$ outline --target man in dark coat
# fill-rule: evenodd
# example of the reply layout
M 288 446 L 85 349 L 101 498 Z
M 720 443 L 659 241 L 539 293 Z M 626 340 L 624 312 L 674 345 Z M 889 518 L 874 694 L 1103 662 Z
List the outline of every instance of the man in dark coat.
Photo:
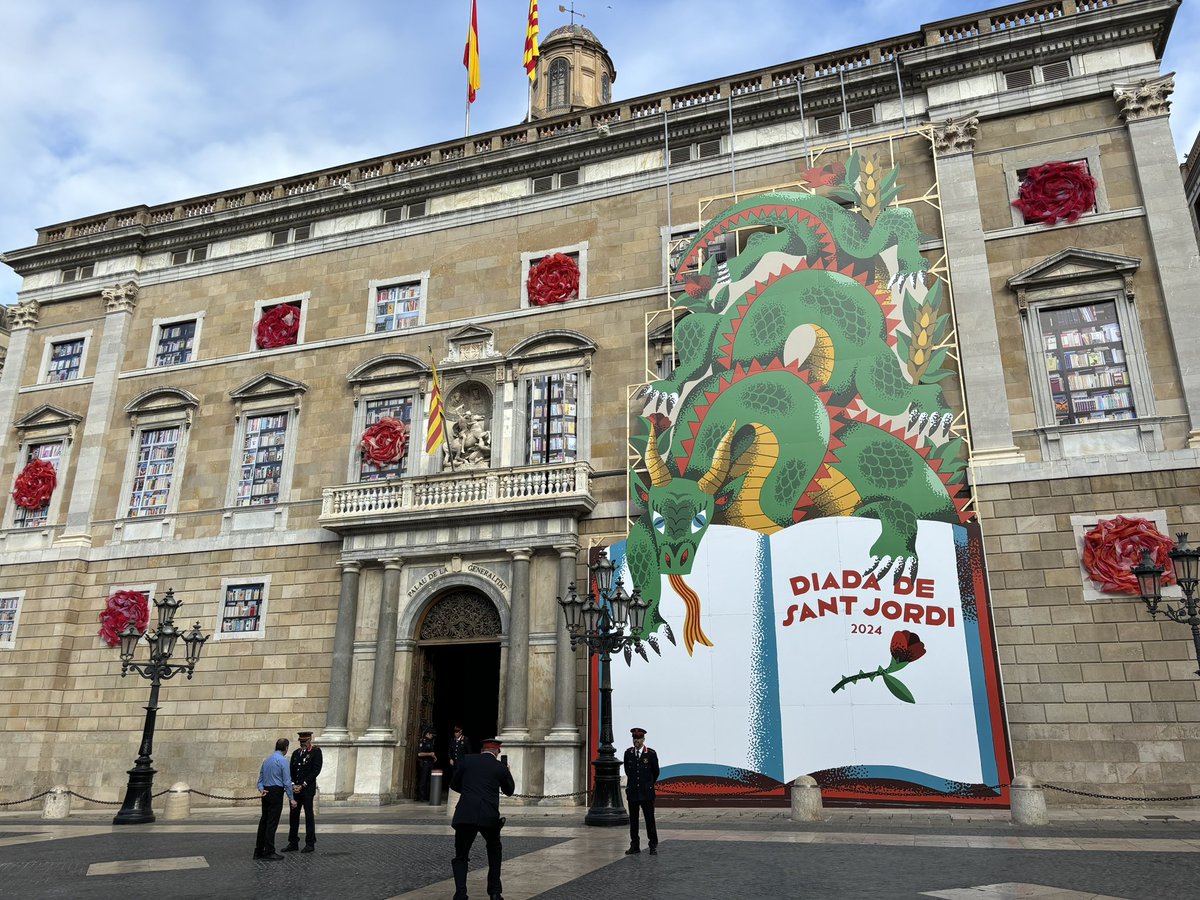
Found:
M 653 749 L 645 745 L 645 728 L 631 728 L 633 745 L 624 752 L 624 769 L 627 781 L 626 792 L 629 807 L 631 844 L 625 855 L 640 854 L 639 823 L 639 808 L 645 818 L 650 854 L 656 856 L 658 841 L 654 813 L 655 786 L 660 770 L 657 754 Z
M 452 865 L 456 888 L 453 900 L 467 900 L 467 877 L 469 854 L 477 834 L 482 834 L 486 843 L 488 862 L 487 890 L 490 900 L 502 900 L 501 870 L 502 854 L 500 832 L 505 820 L 499 815 L 499 791 L 510 797 L 515 791 L 514 779 L 506 764 L 498 759 L 501 745 L 498 740 L 484 740 L 481 753 L 464 756 L 455 767 L 450 787 L 461 794 L 452 821 L 455 832 L 455 854 Z
M 449 766 L 452 772 L 461 760 L 472 752 L 469 740 L 465 735 L 461 726 L 456 724 L 453 728 L 453 733 L 449 742 L 447 754 Z
M 302 731 L 298 733 L 299 745 L 290 758 L 290 771 L 296 803 L 291 807 L 288 841 L 284 853 L 299 850 L 299 830 L 300 814 L 303 809 L 305 818 L 305 846 L 301 852 L 309 853 L 315 850 L 315 825 L 313 803 L 317 788 L 317 779 L 322 767 L 322 753 L 319 747 L 312 744 L 312 731 Z
M 423 736 L 419 742 L 416 757 L 418 768 L 417 782 L 415 798 L 418 802 L 427 802 L 430 798 L 431 776 L 437 757 L 435 749 L 435 733 L 431 727 L 426 727 L 423 732 Z

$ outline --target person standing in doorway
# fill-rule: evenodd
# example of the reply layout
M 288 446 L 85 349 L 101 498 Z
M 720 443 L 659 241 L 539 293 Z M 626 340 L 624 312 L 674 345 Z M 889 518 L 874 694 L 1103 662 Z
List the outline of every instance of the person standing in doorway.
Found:
M 293 809 L 296 806 L 286 753 L 290 742 L 285 738 L 279 738 L 276 743 L 274 753 L 265 759 L 260 769 L 257 788 L 260 793 L 262 808 L 253 858 L 272 861 L 283 860 L 283 856 L 275 852 L 275 837 L 282 809 L 283 798 L 285 793 Z
M 298 735 L 298 746 L 291 756 L 290 771 L 296 801 L 292 806 L 290 813 L 288 842 L 283 852 L 299 850 L 299 823 L 302 810 L 305 818 L 305 846 L 301 852 L 308 853 L 315 851 L 314 799 L 317 789 L 317 779 L 322 767 L 322 749 L 312 744 L 312 731 L 300 731 Z
M 416 792 L 416 801 L 426 803 L 429 799 L 432 768 L 436 765 L 435 734 L 432 728 L 427 726 L 418 745 L 418 750 L 416 755 L 418 767 L 418 774 Z
M 460 761 L 472 752 L 470 743 L 464 733 L 461 725 L 457 724 L 453 726 L 453 735 L 450 740 L 448 751 L 448 760 L 452 773 L 456 768 Z
M 487 889 L 489 900 L 503 900 L 501 878 L 502 849 L 500 833 L 505 820 L 499 813 L 499 791 L 511 797 L 515 790 L 514 779 L 506 763 L 499 759 L 501 741 L 491 739 L 482 741 L 481 753 L 463 756 L 454 768 L 450 787 L 461 794 L 451 823 L 455 832 L 455 855 L 451 864 L 456 886 L 454 900 L 467 900 L 467 875 L 470 850 L 477 834 L 482 834 L 486 844 L 488 863 Z
M 629 807 L 631 844 L 625 855 L 640 854 L 639 821 L 639 808 L 645 819 L 650 855 L 657 855 L 658 839 L 654 815 L 655 785 L 659 776 L 660 768 L 656 752 L 645 744 L 646 729 L 636 727 L 631 729 L 633 745 L 624 752 L 624 769 L 627 781 L 626 791 Z

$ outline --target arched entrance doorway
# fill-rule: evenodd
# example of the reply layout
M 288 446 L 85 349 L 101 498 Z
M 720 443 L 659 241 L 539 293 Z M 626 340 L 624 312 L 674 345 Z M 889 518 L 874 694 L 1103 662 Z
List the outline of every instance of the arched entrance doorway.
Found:
M 417 695 L 409 730 L 412 748 L 409 783 L 411 795 L 415 786 L 415 747 L 422 729 L 431 724 L 435 730 L 439 765 L 445 766 L 448 742 L 455 724 L 461 724 L 474 750 L 478 750 L 480 740 L 497 734 L 500 675 L 500 638 L 503 628 L 499 614 L 490 599 L 478 591 L 459 587 L 442 594 L 427 609 L 417 630 Z

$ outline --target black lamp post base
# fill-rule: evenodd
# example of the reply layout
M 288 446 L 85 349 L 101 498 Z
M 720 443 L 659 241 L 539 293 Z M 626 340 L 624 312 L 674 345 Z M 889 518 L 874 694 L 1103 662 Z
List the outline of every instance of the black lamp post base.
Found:
M 602 807 L 592 806 L 585 816 L 585 824 L 589 826 L 629 826 L 629 816 L 627 810 L 622 806 L 614 807 L 610 806 Z
M 147 767 L 128 770 L 129 780 L 125 797 L 121 808 L 112 821 L 114 825 L 137 824 L 152 824 L 156 819 L 152 809 L 152 795 L 154 768 Z
M 610 746 L 601 749 L 601 756 L 592 762 L 595 776 L 592 804 L 585 816 L 585 824 L 591 826 L 626 826 L 629 822 L 629 815 L 625 808 L 620 785 L 620 763 L 615 759 Z

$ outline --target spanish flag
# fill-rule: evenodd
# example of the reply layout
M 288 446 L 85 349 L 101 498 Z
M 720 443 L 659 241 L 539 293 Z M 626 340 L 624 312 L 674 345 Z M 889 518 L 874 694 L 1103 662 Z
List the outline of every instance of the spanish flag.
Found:
M 433 372 L 429 419 L 427 432 L 426 449 L 426 454 L 435 454 L 444 443 L 444 420 L 442 399 L 439 381 L 435 363 L 431 363 Z
M 468 69 L 468 103 L 473 103 L 476 97 L 476 93 L 481 85 L 477 19 L 476 0 L 472 0 L 472 7 L 470 24 L 466 44 L 464 50 L 463 64 Z
M 538 22 L 538 7 L 537 0 L 530 0 L 527 29 L 524 52 L 524 67 L 531 82 L 536 81 L 536 68 L 540 53 L 538 42 L 539 27 Z

